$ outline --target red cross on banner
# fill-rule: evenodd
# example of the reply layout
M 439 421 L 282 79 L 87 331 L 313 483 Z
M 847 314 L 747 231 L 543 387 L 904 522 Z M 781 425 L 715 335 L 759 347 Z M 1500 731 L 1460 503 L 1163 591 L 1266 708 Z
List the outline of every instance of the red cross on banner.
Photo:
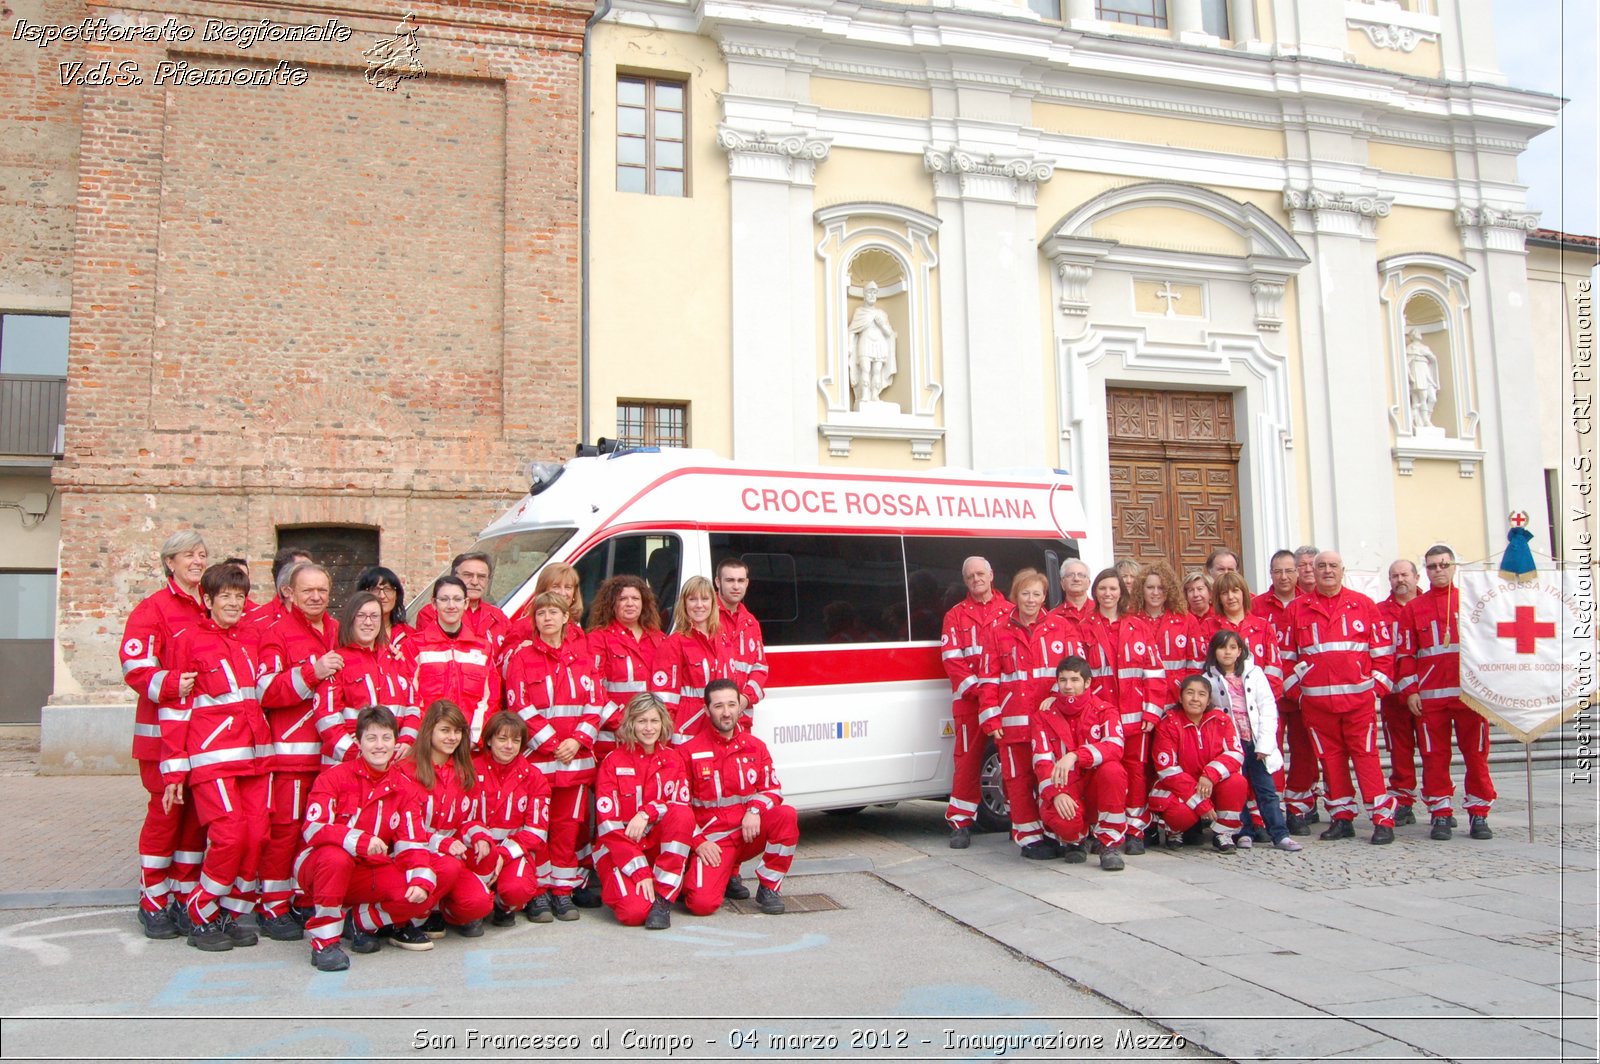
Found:
M 1512 638 L 1516 640 L 1515 649 L 1517 654 L 1534 654 L 1536 650 L 1536 641 L 1541 638 L 1554 637 L 1556 633 L 1554 622 L 1537 622 L 1536 617 L 1536 608 L 1529 606 L 1517 606 L 1515 613 L 1515 621 L 1500 622 L 1497 627 L 1497 635 L 1501 638 Z

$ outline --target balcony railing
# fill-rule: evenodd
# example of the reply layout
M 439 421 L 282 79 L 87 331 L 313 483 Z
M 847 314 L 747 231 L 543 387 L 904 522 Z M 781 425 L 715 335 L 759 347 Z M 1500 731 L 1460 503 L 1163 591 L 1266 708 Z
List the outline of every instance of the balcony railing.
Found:
M 59 457 L 63 454 L 66 392 L 65 377 L 0 374 L 0 456 Z

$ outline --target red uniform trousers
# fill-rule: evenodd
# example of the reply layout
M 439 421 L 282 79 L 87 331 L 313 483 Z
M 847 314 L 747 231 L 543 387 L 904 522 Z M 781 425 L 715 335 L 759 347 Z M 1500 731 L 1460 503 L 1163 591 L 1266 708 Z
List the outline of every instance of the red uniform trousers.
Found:
M 1285 700 L 1279 702 L 1279 747 L 1286 757 L 1286 773 L 1281 785 L 1286 815 L 1308 817 L 1316 812 L 1317 785 L 1320 774 L 1320 760 L 1304 715 L 1296 703 Z
M 389 859 L 374 863 L 358 860 L 338 846 L 316 846 L 306 855 L 298 871 L 301 887 L 314 906 L 306 925 L 315 952 L 336 945 L 343 930 L 345 908 L 351 908 L 355 928 L 374 935 L 384 927 L 425 917 L 439 898 L 440 888 L 435 886 L 420 904 L 404 900 L 408 887 L 405 873 Z
M 1152 797 L 1152 809 L 1161 816 L 1171 832 L 1183 832 L 1196 825 L 1200 820 L 1211 819 L 1214 834 L 1237 834 L 1241 828 L 1242 810 L 1249 790 L 1244 774 L 1236 773 L 1214 784 L 1211 798 L 1205 799 L 1198 797 L 1196 778 L 1187 774 L 1172 775 L 1163 781 L 1163 788 L 1171 793 Z
M 1410 808 L 1417 800 L 1417 777 L 1416 754 L 1422 722 L 1406 708 L 1404 699 L 1398 696 L 1387 696 L 1382 699 L 1380 714 L 1385 741 L 1391 764 L 1388 780 L 1388 791 L 1394 796 L 1398 807 Z
M 986 742 L 978 723 L 979 707 L 975 695 L 956 699 L 953 703 L 953 716 L 955 733 L 954 770 L 946 819 L 952 828 L 972 827 L 981 796 L 980 780 L 982 763 Z
M 541 889 L 568 896 L 583 883 L 583 873 L 579 858 L 580 852 L 589 849 L 591 784 L 581 784 L 574 786 L 552 786 L 548 835 L 547 864 L 541 866 Z
M 1130 725 L 1124 733 L 1124 755 L 1122 761 L 1126 788 L 1125 811 L 1126 818 L 1125 831 L 1127 836 L 1142 839 L 1149 824 L 1148 794 L 1149 790 L 1151 735 L 1142 721 L 1138 726 Z
M 1024 846 L 1044 840 L 1044 826 L 1037 797 L 1037 784 L 1032 768 L 1031 744 L 1026 742 L 1004 742 L 997 745 L 1011 823 L 1011 837 L 1018 846 Z
M 198 818 L 206 827 L 207 844 L 196 887 L 187 902 L 189 916 L 195 924 L 212 923 L 218 916 L 219 905 L 234 914 L 249 913 L 255 904 L 260 861 L 267 833 L 266 775 L 219 777 L 186 789 L 186 801 L 194 806 Z
M 1332 819 L 1352 820 L 1356 817 L 1355 788 L 1359 787 L 1362 798 L 1367 804 L 1374 826 L 1393 826 L 1395 801 L 1386 791 L 1376 743 L 1376 707 L 1344 712 L 1332 712 L 1315 705 L 1302 705 L 1302 711 L 1321 765 L 1326 789 L 1324 802 Z M 1353 764 L 1355 777 L 1354 786 L 1350 775 Z
M 1096 768 L 1075 767 L 1068 780 L 1066 791 L 1078 805 L 1077 815 L 1069 819 L 1060 817 L 1051 801 L 1039 801 L 1039 810 L 1045 828 L 1065 843 L 1077 843 L 1083 840 L 1088 824 L 1093 820 L 1095 840 L 1105 849 L 1123 844 L 1126 831 L 1125 817 L 1127 778 L 1124 761 L 1108 761 Z
M 1497 793 L 1490 776 L 1488 757 L 1490 741 L 1489 725 L 1484 718 L 1464 705 L 1456 704 L 1448 708 L 1432 709 L 1424 708 L 1420 726 L 1423 768 L 1423 799 L 1432 817 L 1452 816 L 1453 781 L 1451 777 L 1451 733 L 1453 729 L 1465 763 L 1463 804 L 1469 816 L 1488 816 Z
M 294 870 L 297 857 L 304 844 L 302 831 L 307 799 L 317 776 L 314 772 L 271 772 L 268 777 L 268 833 L 260 863 L 260 891 L 259 910 L 270 919 L 284 914 L 295 889 Z
M 634 878 L 640 870 L 648 869 L 657 897 L 672 903 L 681 892 L 690 851 L 689 842 L 695 827 L 693 815 L 686 805 L 672 804 L 659 822 L 653 824 L 637 844 L 619 832 L 609 833 L 602 847 L 596 847 L 596 863 L 604 902 L 623 926 L 640 926 L 648 916 L 650 904 L 638 889 L 638 880 Z
M 158 761 L 142 759 L 139 763 L 141 781 L 149 794 L 145 819 L 139 835 L 138 848 L 140 856 L 142 885 L 140 904 L 144 911 L 152 913 L 165 909 L 175 891 L 179 902 L 185 901 L 197 888 L 199 868 L 203 860 L 206 834 L 192 801 L 173 806 L 170 813 L 162 811 L 162 802 L 165 786 Z
M 429 901 L 429 908 L 414 918 L 413 923 L 422 924 L 428 913 L 437 908 L 447 923 L 460 926 L 485 918 L 493 910 L 493 896 L 478 875 L 469 870 L 464 859 L 442 854 L 429 854 L 429 860 L 436 879 L 436 886 Z M 471 846 L 466 857 L 472 857 Z
M 700 916 L 709 915 L 721 906 L 729 880 L 738 874 L 741 864 L 761 853 L 764 859 L 756 872 L 761 884 L 778 891 L 791 865 L 798 839 L 798 821 L 794 807 L 784 804 L 762 810 L 760 814 L 761 827 L 755 839 L 748 843 L 743 842 L 741 831 L 736 827 L 730 835 L 716 843 L 721 848 L 721 862 L 715 867 L 709 867 L 696 855 L 690 859 L 683 899 L 690 913 Z
M 513 912 L 526 906 L 533 897 L 543 892 L 540 882 L 540 870 L 542 865 L 537 866 L 525 856 L 505 863 L 492 884 L 491 907 L 495 898 L 508 910 Z M 495 852 L 491 852 L 485 861 L 479 862 L 469 852 L 468 869 L 481 879 L 493 873 L 495 864 L 499 857 Z

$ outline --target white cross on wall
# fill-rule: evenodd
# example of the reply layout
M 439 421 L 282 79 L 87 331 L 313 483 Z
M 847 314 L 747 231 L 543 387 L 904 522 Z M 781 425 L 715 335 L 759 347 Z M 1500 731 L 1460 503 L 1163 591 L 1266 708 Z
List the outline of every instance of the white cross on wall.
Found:
M 1173 301 L 1181 301 L 1183 295 L 1173 290 L 1170 280 L 1163 282 L 1162 287 L 1156 291 L 1155 297 L 1166 301 L 1165 317 L 1174 317 Z

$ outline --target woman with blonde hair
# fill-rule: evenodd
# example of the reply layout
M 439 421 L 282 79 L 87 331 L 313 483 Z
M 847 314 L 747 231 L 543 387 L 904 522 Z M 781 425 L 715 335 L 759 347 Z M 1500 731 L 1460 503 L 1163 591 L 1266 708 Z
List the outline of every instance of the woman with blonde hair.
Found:
M 626 705 L 618 731 L 619 747 L 602 763 L 596 785 L 596 807 L 599 816 L 597 866 L 604 901 L 623 925 L 659 930 L 669 928 L 671 906 L 681 890 L 695 822 L 688 805 L 689 787 L 683 761 L 670 745 L 672 719 L 659 698 L 647 692 L 635 695 Z
M 588 800 L 597 767 L 593 752 L 605 701 L 588 648 L 571 637 L 569 598 L 553 589 L 535 596 L 531 605 L 536 636 L 515 649 L 506 662 L 506 706 L 526 722 L 530 732 L 526 755 L 545 775 L 552 791 L 549 833 L 549 865 L 540 882 L 545 891 L 532 899 L 530 917 L 540 923 L 547 912 L 563 922 L 578 919 L 572 893 L 582 885 L 581 854 L 587 848 Z
M 1076 625 L 1062 614 L 1045 610 L 1048 592 L 1047 578 L 1040 571 L 1028 567 L 1016 573 L 1010 591 L 1011 611 L 980 634 L 979 727 L 996 742 L 1009 806 L 1012 838 L 1025 859 L 1042 860 L 1061 856 L 1060 842 L 1047 834 L 1037 803 L 1037 788 L 1032 767 L 1033 715 L 1041 702 L 1052 693 L 1057 664 L 1067 657 L 1085 655 Z
M 712 581 L 702 576 L 694 576 L 685 582 L 675 605 L 672 632 L 662 643 L 655 657 L 649 687 L 671 713 L 674 721 L 672 741 L 680 746 L 706 727 L 705 688 L 713 679 L 732 678 L 732 649 L 723 638 Z

